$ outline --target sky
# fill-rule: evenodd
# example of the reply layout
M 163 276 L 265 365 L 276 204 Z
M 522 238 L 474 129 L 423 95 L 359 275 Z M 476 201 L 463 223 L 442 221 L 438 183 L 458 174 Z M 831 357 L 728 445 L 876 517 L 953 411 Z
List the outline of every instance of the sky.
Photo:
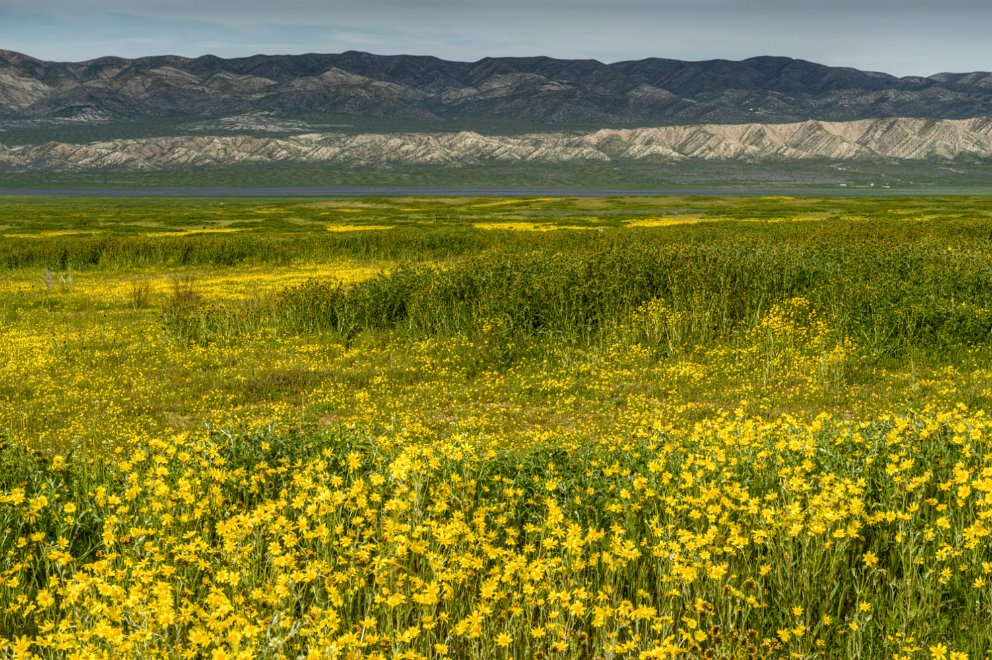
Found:
M 0 0 L 0 49 L 13 50 L 46 60 L 77 61 L 108 55 L 128 57 L 165 54 L 234 57 L 263 54 L 336 53 L 354 49 L 381 54 L 432 55 L 446 59 L 472 61 L 488 56 L 546 55 L 561 58 L 595 59 L 606 62 L 655 57 L 690 60 L 739 59 L 761 55 L 789 56 L 827 64 L 905 75 L 992 70 L 992 0 L 506 0 L 27 0 Z

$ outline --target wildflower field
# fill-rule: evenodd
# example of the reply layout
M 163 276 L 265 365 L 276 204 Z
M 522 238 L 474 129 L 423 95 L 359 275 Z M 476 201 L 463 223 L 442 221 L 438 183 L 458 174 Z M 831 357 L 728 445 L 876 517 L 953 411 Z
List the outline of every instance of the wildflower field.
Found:
M 992 198 L 539 198 L 243 199 L 9 198 L 0 203 L 0 658 L 729 658 L 774 657 L 985 658 L 992 653 L 992 362 Z

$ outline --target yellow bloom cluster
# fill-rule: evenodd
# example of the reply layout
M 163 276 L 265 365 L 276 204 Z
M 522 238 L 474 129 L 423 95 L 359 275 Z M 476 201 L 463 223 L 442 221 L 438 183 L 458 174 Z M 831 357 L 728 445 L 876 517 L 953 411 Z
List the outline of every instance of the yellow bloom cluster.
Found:
M 876 653 L 880 628 L 892 637 L 885 649 L 901 653 L 941 641 L 921 637 L 935 611 L 906 603 L 941 602 L 961 592 L 954 616 L 979 626 L 989 606 L 992 418 L 962 408 L 942 414 L 852 424 L 823 416 L 806 425 L 786 417 L 770 422 L 727 414 L 683 433 L 645 430 L 617 446 L 612 440 L 567 453 L 550 444 L 523 451 L 463 442 L 391 444 L 352 430 L 303 439 L 266 432 L 255 435 L 200 434 L 172 436 L 120 454 L 115 467 L 70 460 L 7 459 L 24 484 L 0 491 L 0 519 L 12 537 L 0 562 L 0 627 L 20 636 L 4 646 L 13 658 L 36 655 L 232 657 L 489 656 L 501 647 L 522 653 L 583 657 L 640 653 L 652 658 L 743 649 L 762 654 L 808 654 L 829 649 Z M 900 624 L 877 617 L 898 611 Z

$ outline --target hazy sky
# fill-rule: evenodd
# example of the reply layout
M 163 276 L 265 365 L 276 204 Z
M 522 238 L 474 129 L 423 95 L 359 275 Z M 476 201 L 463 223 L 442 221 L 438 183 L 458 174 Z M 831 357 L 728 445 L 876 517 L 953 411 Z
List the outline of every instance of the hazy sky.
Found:
M 0 0 L 0 47 L 51 60 L 83 60 L 105 55 L 135 56 L 161 54 L 237 56 L 313 52 L 332 53 L 355 49 L 382 54 L 423 54 L 468 61 L 490 56 L 541 54 L 564 58 L 591 58 L 606 62 L 653 57 L 699 60 L 716 58 L 737 59 L 766 54 L 797 57 L 827 64 L 912 75 L 992 69 L 992 0 L 501 0 L 47 0 Z

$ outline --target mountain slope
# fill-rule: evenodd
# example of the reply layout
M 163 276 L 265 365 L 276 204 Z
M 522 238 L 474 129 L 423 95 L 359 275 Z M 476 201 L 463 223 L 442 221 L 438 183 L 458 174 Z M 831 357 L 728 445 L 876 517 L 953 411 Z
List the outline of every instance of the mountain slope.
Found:
M 475 132 L 374 134 L 307 134 L 289 137 L 225 136 L 177 137 L 107 141 L 84 144 L 49 143 L 44 145 L 0 147 L 0 168 L 10 171 L 83 170 L 161 170 L 170 168 L 282 162 L 357 165 L 462 165 L 486 163 L 537 163 L 668 161 L 693 160 L 761 162 L 816 159 L 865 161 L 984 160 L 992 158 L 992 119 L 949 120 L 879 119 L 848 122 L 810 121 L 786 124 L 716 124 L 627 129 L 605 129 L 583 133 L 550 132 L 516 136 L 485 136 Z
M 487 58 L 471 63 L 446 61 L 431 57 L 380 56 L 352 51 L 335 55 L 262 56 L 231 59 L 206 56 L 193 59 L 171 56 L 130 59 L 110 57 L 78 63 L 47 62 L 9 51 L 0 51 L 0 118 L 25 119 L 98 112 L 116 118 L 152 117 L 205 118 L 260 111 L 279 111 L 287 115 L 326 114 L 431 121 L 504 118 L 542 123 L 614 126 L 653 124 L 783 122 L 813 119 L 840 121 L 885 117 L 966 118 L 992 115 L 992 74 L 982 72 L 901 78 L 847 68 L 836 68 L 788 58 L 760 57 L 737 62 L 718 60 L 699 62 L 653 59 L 605 64 L 592 60 L 560 60 L 549 58 Z

